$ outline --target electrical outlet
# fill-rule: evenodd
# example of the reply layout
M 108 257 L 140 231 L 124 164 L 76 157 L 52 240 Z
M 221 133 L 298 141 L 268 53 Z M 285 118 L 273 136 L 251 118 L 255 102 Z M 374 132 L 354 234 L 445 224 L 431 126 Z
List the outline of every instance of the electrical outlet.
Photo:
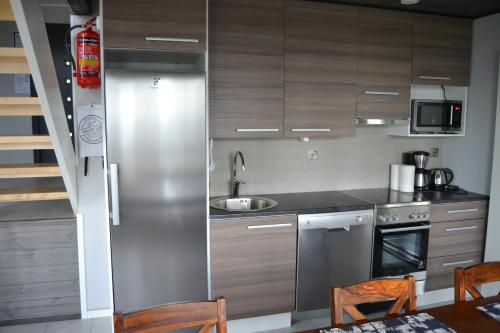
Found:
M 430 150 L 430 157 L 435 158 L 439 157 L 440 150 L 439 147 L 431 147 Z
M 319 157 L 319 153 L 318 149 L 307 149 L 307 160 L 317 160 Z

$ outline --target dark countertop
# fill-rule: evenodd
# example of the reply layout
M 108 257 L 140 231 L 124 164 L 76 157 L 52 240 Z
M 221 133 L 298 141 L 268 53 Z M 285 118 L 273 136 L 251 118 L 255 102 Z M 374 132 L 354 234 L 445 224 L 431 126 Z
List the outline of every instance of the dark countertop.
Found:
M 278 205 L 270 209 L 256 212 L 232 212 L 211 208 L 210 215 L 211 219 L 229 218 L 276 215 L 295 214 L 307 214 L 326 213 L 347 211 L 356 210 L 373 209 L 374 205 L 368 202 L 349 196 L 338 191 L 329 191 L 325 192 L 314 192 L 294 193 L 280 194 L 258 195 L 260 197 L 267 197 L 277 201 Z
M 469 192 L 463 193 L 454 192 L 424 191 L 411 194 L 392 191 L 386 188 L 380 188 L 376 189 L 363 189 L 339 191 L 313 192 L 260 195 L 278 201 L 278 206 L 267 210 L 252 212 L 232 212 L 211 208 L 209 216 L 213 219 L 263 216 L 275 215 L 296 214 L 304 214 L 327 213 L 368 209 L 372 209 L 377 205 L 388 203 L 422 201 L 430 201 L 435 204 L 469 201 L 488 200 L 490 196 Z

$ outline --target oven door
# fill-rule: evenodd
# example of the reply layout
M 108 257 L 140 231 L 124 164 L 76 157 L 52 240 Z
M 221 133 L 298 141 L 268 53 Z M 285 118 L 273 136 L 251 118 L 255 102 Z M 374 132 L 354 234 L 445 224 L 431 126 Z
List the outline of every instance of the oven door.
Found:
M 375 233 L 373 257 L 372 276 L 376 277 L 399 276 L 413 273 L 426 271 L 430 222 L 420 222 L 418 223 L 409 223 L 390 225 L 377 225 L 375 228 Z
M 459 118 L 460 114 L 456 114 L 454 107 L 459 105 L 461 111 L 461 103 L 457 101 L 419 100 L 413 100 L 412 111 L 412 132 L 429 132 L 433 133 L 448 132 L 460 132 L 460 123 L 461 123 Z

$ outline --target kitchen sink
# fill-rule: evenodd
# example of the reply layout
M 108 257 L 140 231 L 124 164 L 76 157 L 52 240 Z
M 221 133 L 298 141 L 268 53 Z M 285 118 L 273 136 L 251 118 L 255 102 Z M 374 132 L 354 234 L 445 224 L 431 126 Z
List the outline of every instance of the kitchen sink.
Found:
M 228 211 L 259 211 L 269 209 L 274 207 L 278 204 L 276 201 L 269 198 L 252 196 L 250 197 L 244 197 L 236 198 L 222 197 L 214 198 L 210 200 L 210 206 L 213 208 L 220 209 Z

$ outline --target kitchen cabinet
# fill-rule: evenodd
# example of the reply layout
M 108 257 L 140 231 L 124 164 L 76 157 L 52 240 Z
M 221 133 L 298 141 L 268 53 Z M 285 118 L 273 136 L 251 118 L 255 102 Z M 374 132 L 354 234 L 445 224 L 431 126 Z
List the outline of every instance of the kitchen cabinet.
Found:
M 211 220 L 210 227 L 211 267 L 212 297 L 224 296 L 227 300 L 227 311 L 228 319 L 235 319 L 275 314 L 295 311 L 296 244 L 297 240 L 297 215 L 285 215 L 283 216 L 273 216 Z
M 216 138 L 257 137 L 283 137 L 284 48 L 285 0 L 268 1 L 264 0 L 211 0 L 210 5 L 209 36 L 210 49 L 209 66 L 210 130 L 210 136 Z
M 428 263 L 428 271 L 426 287 L 427 291 L 450 288 L 454 285 L 453 275 L 455 267 L 465 267 L 481 263 L 483 255 L 485 238 L 488 201 L 482 201 L 475 201 L 439 204 L 433 204 L 431 208 L 431 228 L 429 240 Z
M 105 48 L 151 49 L 178 51 L 203 52 L 206 48 L 206 0 L 185 0 L 181 1 L 171 0 L 134 0 L 125 2 L 118 0 L 104 0 L 103 5 L 103 44 Z
M 412 83 L 417 84 L 442 85 L 450 85 L 465 86 L 469 85 L 472 36 L 472 21 L 467 19 L 462 19 L 428 15 L 415 15 L 414 23 L 413 62 L 413 72 Z
M 410 97 L 412 64 L 413 15 L 403 12 L 366 8 L 360 8 L 359 19 L 358 45 L 357 94 L 357 119 L 410 119 Z
M 284 137 L 330 136 L 351 136 L 355 134 L 357 76 L 357 64 L 358 8 L 317 2 L 295 1 L 287 1 L 286 9 L 285 66 L 285 92 Z

